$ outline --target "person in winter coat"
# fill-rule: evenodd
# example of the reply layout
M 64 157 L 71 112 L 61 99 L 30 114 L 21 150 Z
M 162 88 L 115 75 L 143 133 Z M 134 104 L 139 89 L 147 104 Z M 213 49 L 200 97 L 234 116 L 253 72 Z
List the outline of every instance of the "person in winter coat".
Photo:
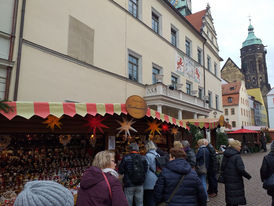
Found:
M 112 206 L 116 205 L 123 206 L 128 206 L 126 198 L 123 192 L 122 186 L 118 178 L 118 173 L 114 169 L 116 165 L 115 162 L 114 153 L 110 151 L 102 151 L 97 153 L 94 159 L 91 167 L 86 170 L 81 179 L 80 188 L 78 192 L 78 196 L 76 204 L 78 206 Z
M 155 158 L 160 156 L 156 151 L 156 147 L 152 140 L 146 143 L 145 147 L 147 152 L 145 157 L 148 163 L 148 168 L 144 184 L 144 205 L 147 206 L 155 206 L 156 204 L 153 195 L 154 191 L 154 187 L 158 177 L 156 174 L 156 162 Z
M 154 188 L 154 197 L 157 204 L 167 201 L 176 187 L 178 183 L 184 174 L 184 178 L 178 189 L 168 205 L 171 206 L 206 206 L 206 193 L 203 188 L 202 184 L 197 174 L 191 167 L 189 163 L 185 160 L 186 156 L 185 152 L 183 150 L 179 149 L 172 148 L 170 151 L 170 160 L 167 165 L 162 171 L 158 179 Z
M 183 149 L 185 152 L 187 156 L 186 158 L 187 162 L 191 165 L 192 168 L 195 168 L 196 164 L 196 157 L 195 153 L 190 147 L 190 145 L 188 141 L 186 140 L 184 140 L 182 141 Z
M 271 148 L 271 152 L 270 150 L 269 154 L 264 157 L 260 171 L 260 174 L 262 182 L 273 174 L 274 174 L 274 141 L 272 141 Z M 274 206 L 274 190 L 268 189 L 267 192 L 268 195 L 272 196 L 272 206 Z
M 265 151 L 263 152 L 267 152 L 266 144 L 267 140 L 266 142 L 265 132 L 264 134 L 261 130 L 260 135 L 261 150 L 262 149 Z
M 212 144 L 209 143 L 207 139 L 205 139 L 205 143 L 207 150 L 208 148 L 209 154 L 209 165 L 207 173 L 208 183 L 208 195 L 209 197 L 213 197 L 217 196 L 218 190 L 218 184 L 216 175 L 217 171 L 217 162 L 216 151 Z
M 207 188 L 207 182 L 206 184 L 207 173 L 209 166 L 209 152 L 207 148 L 206 147 L 205 143 L 205 139 L 199 139 L 197 142 L 197 143 L 199 147 L 198 151 L 196 155 L 196 171 L 199 177 L 200 178 L 203 185 L 204 189 L 206 193 L 207 199 L 208 201 Z M 200 173 L 197 169 L 197 167 L 202 165 L 205 164 L 207 171 L 204 173 Z
M 241 142 L 237 140 L 231 139 L 229 142 L 229 147 L 225 150 L 223 160 L 222 159 L 221 171 L 223 171 L 223 175 L 225 187 L 225 197 L 226 205 L 229 206 L 246 205 L 246 201 L 244 187 L 243 177 L 249 179 L 252 177 L 245 170 L 244 164 L 240 155 L 241 146 Z
M 119 173 L 124 175 L 123 179 L 125 195 L 128 202 L 129 206 L 133 206 L 133 200 L 135 200 L 135 205 L 138 206 L 143 206 L 143 196 L 144 190 L 143 186 L 147 172 L 148 168 L 148 164 L 146 158 L 143 156 L 139 154 L 139 147 L 137 143 L 132 143 L 128 146 L 131 152 L 130 154 L 124 156 L 119 167 L 118 171 Z

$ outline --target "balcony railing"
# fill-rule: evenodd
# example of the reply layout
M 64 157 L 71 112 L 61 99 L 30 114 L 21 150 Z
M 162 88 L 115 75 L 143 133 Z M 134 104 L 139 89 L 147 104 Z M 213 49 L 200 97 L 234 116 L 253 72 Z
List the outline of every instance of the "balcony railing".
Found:
M 186 103 L 192 104 L 198 106 L 206 108 L 208 108 L 208 104 L 205 104 L 203 100 L 200 99 L 196 96 L 192 96 L 185 93 L 180 90 L 174 89 L 170 89 L 169 86 L 165 85 L 162 83 L 156 83 L 158 84 L 148 85 L 146 87 L 146 97 L 161 95 L 185 102 Z

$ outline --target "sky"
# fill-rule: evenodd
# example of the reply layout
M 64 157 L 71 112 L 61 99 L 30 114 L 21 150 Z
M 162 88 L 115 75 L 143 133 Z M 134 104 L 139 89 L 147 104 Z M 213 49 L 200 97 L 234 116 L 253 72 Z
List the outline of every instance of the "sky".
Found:
M 240 49 L 242 48 L 242 44 L 248 36 L 249 16 L 250 16 L 254 31 L 256 37 L 261 39 L 267 50 L 266 59 L 268 74 L 268 80 L 271 86 L 274 87 L 274 12 L 274 0 L 203 0 L 192 0 L 192 13 L 205 9 L 208 2 L 209 3 L 214 24 L 217 35 L 217 39 L 219 47 L 219 54 L 223 59 L 221 65 L 221 69 L 229 57 L 236 63 L 239 68 L 241 68 Z

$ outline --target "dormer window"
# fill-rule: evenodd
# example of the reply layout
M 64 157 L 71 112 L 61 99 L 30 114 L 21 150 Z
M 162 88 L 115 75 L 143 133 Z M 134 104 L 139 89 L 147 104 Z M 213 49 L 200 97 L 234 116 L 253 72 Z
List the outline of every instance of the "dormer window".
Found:
M 228 97 L 228 103 L 232 103 L 232 97 Z
M 233 85 L 231 88 L 230 86 L 230 91 L 231 91 L 235 89 Z

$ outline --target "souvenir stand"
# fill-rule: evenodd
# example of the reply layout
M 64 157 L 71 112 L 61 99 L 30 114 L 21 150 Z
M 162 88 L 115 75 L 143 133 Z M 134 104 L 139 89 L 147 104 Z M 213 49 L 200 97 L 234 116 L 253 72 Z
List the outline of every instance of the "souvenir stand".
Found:
M 11 205 L 19 192 L 22 190 L 25 183 L 32 180 L 54 180 L 62 184 L 76 194 L 82 172 L 90 166 L 93 158 L 96 153 L 106 149 L 115 150 L 117 160 L 120 160 L 127 151 L 128 145 L 131 141 L 135 141 L 139 144 L 141 154 L 145 153 L 144 145 L 146 140 L 151 139 L 156 142 L 159 147 L 166 150 L 172 146 L 173 139 L 178 133 L 182 133 L 183 129 L 187 128 L 187 123 L 160 113 L 149 108 L 145 108 L 145 116 L 141 118 L 133 118 L 129 113 L 131 108 L 126 108 L 126 104 L 106 104 L 84 103 L 63 103 L 41 102 L 10 102 L 8 103 L 14 110 L 7 113 L 0 111 L 0 194 L 0 205 Z M 208 124 L 209 128 L 214 128 L 215 124 Z

